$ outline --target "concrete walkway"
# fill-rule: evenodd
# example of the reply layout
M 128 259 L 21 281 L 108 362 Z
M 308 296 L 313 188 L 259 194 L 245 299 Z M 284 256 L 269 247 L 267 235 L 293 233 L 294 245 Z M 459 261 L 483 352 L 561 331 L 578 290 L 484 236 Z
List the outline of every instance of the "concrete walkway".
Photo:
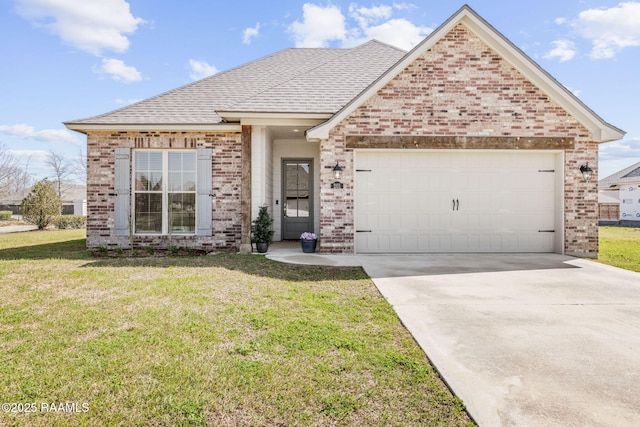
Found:
M 592 261 L 551 254 L 477 254 L 394 256 L 302 255 L 298 247 L 297 253 L 275 250 L 268 256 L 279 261 L 328 265 L 362 265 L 456 395 L 462 399 L 472 417 L 482 426 L 640 426 L 640 274 L 602 265 Z
M 17 225 L 13 226 L 10 226 L 0 227 L 0 234 L 1 234 L 30 231 L 37 230 L 37 226 L 33 225 Z

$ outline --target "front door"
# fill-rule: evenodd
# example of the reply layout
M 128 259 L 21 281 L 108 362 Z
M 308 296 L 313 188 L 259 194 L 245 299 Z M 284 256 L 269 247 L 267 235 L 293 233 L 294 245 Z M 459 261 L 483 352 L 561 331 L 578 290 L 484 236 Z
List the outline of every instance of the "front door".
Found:
M 282 219 L 283 227 L 282 239 L 299 239 L 302 232 L 313 232 L 313 164 L 311 159 L 295 159 L 293 160 L 283 160 L 282 168 L 283 174 L 283 197 L 282 195 L 283 205 Z

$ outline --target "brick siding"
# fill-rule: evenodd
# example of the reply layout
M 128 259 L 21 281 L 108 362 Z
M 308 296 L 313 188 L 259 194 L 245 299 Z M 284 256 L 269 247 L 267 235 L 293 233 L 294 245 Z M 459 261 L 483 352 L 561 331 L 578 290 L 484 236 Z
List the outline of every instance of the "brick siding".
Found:
M 332 130 L 328 139 L 321 142 L 320 204 L 320 239 L 322 252 L 348 253 L 354 250 L 353 176 L 354 172 L 353 150 L 346 147 L 346 135 L 426 135 L 459 136 L 524 136 L 569 137 L 575 139 L 575 148 L 565 151 L 565 253 L 590 257 L 597 256 L 598 246 L 597 223 L 597 179 L 584 183 L 579 172 L 580 165 L 588 161 L 597 176 L 598 148 L 589 131 L 524 77 L 486 44 L 460 24 L 451 31 Z M 344 166 L 343 190 L 331 190 L 332 169 L 337 160 Z
M 108 247 L 128 247 L 131 243 L 129 237 L 118 237 L 113 235 L 114 219 L 114 151 L 116 147 L 171 149 L 180 149 L 211 148 L 213 152 L 212 164 L 213 220 L 213 236 L 171 236 L 171 244 L 167 236 L 134 236 L 133 246 L 142 246 L 166 247 L 170 244 L 180 247 L 188 247 L 207 250 L 224 249 L 236 249 L 240 241 L 241 229 L 241 206 L 240 202 L 241 174 L 241 133 L 157 132 L 90 132 L 87 137 L 88 150 L 87 183 L 87 248 Z

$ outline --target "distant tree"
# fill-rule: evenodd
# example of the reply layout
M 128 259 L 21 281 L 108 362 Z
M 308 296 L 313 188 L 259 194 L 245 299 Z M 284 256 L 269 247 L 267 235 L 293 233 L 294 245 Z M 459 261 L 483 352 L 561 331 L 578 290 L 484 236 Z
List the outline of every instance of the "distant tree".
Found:
M 46 163 L 53 172 L 54 181 L 57 187 L 58 198 L 62 198 L 62 186 L 69 176 L 74 173 L 74 168 L 70 160 L 62 154 L 50 151 L 47 156 Z
M 22 198 L 27 189 L 30 187 L 33 181 L 31 176 L 28 172 L 28 160 L 26 164 L 21 164 L 3 144 L 0 144 L 0 200 L 7 199 L 11 196 L 16 195 Z
M 45 178 L 35 184 L 28 196 L 22 200 L 21 207 L 21 213 L 25 222 L 31 223 L 37 225 L 39 229 L 43 229 L 53 222 L 57 216 L 61 215 L 62 209 L 62 202 L 55 189 L 52 183 Z
M 73 159 L 73 173 L 76 177 L 79 182 L 85 184 L 87 176 L 87 157 L 85 152 L 81 149 L 79 149 L 79 152 L 76 158 Z

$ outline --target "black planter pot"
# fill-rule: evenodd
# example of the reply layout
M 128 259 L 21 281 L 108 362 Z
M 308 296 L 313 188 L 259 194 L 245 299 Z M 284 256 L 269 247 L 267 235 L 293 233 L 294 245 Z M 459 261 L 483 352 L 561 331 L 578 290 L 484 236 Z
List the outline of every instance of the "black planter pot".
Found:
M 301 244 L 303 252 L 306 253 L 311 253 L 315 252 L 317 240 L 301 240 Z
M 265 253 L 268 251 L 269 243 L 263 242 L 256 242 L 256 249 L 258 253 Z

